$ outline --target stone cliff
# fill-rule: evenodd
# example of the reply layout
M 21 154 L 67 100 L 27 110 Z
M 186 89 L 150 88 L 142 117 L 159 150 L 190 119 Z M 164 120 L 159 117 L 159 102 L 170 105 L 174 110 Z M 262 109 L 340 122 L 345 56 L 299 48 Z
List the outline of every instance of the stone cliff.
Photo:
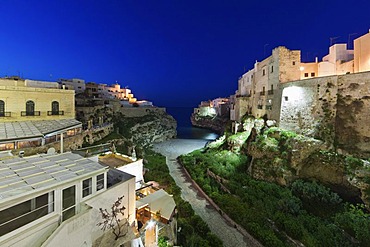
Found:
M 353 202 L 364 202 L 370 209 L 370 162 L 351 156 L 346 156 L 328 149 L 327 145 L 323 141 L 297 134 L 295 132 L 283 130 L 276 127 L 268 127 L 267 121 L 261 119 L 247 118 L 242 124 L 241 131 L 235 134 L 227 133 L 224 137 L 220 139 L 223 142 L 222 147 L 245 154 L 250 157 L 250 162 L 248 172 L 254 178 L 277 183 L 284 186 L 289 184 L 298 179 L 310 180 L 318 181 L 327 186 L 347 200 Z
M 194 112 L 191 116 L 191 122 L 193 126 L 203 128 L 209 129 L 214 131 L 219 134 L 223 133 L 227 124 L 229 120 L 228 118 L 214 117 L 205 116 L 201 116 L 195 113 Z
M 137 145 L 145 147 L 151 146 L 153 143 L 160 142 L 173 138 L 175 138 L 177 134 L 176 129 L 177 123 L 175 119 L 170 115 L 163 111 L 149 112 L 145 115 L 140 117 L 127 117 L 122 114 L 116 114 L 114 117 L 114 125 L 116 130 L 123 136 L 125 141 L 131 142 L 135 146 Z

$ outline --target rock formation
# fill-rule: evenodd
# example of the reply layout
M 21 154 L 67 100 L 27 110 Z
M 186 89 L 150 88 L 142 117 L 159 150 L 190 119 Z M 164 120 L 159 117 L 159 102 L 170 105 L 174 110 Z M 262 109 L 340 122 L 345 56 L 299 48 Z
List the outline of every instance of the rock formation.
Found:
M 276 127 L 268 127 L 265 121 L 252 118 L 248 118 L 243 122 L 242 131 L 235 134 L 226 134 L 223 140 L 223 146 L 230 150 L 246 154 L 251 158 L 251 160 L 248 171 L 252 177 L 259 179 L 277 183 L 284 186 L 289 184 L 298 179 L 317 181 L 327 186 L 347 200 L 354 202 L 364 202 L 370 209 L 370 162 L 353 157 L 343 155 L 328 149 L 326 144 L 323 141 L 297 134 L 294 132 L 283 130 Z

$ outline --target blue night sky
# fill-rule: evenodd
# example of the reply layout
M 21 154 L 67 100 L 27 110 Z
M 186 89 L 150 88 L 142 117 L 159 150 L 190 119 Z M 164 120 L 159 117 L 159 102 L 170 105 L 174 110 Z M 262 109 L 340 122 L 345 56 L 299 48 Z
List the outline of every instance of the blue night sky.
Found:
M 350 34 L 351 40 L 368 32 L 370 25 L 370 0 L 347 1 L 319 0 L 303 1 L 242 1 L 230 0 L 220 1 L 166 0 L 146 1 L 134 0 L 130 1 L 120 0 L 64 0 L 0 0 L 0 28 L 1 32 L 0 45 L 0 76 L 19 75 L 30 79 L 55 81 L 59 78 L 79 78 L 94 82 L 111 84 L 117 82 L 132 89 L 137 98 L 151 100 L 158 106 L 196 106 L 200 101 L 220 97 L 226 97 L 235 92 L 238 77 L 251 68 L 256 60 L 260 61 L 271 53 L 271 49 L 283 45 L 289 48 L 302 50 L 302 61 L 313 61 L 315 56 L 321 57 L 327 54 L 331 37 L 338 37 L 335 42 L 347 42 Z

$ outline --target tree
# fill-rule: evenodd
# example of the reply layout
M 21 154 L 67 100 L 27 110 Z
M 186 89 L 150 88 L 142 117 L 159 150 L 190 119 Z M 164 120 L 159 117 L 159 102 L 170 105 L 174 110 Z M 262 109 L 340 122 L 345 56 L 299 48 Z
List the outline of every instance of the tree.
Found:
M 106 209 L 99 208 L 101 214 L 102 218 L 103 221 L 98 223 L 97 226 L 101 226 L 102 231 L 108 230 L 112 230 L 112 232 L 115 236 L 115 240 L 126 235 L 128 231 L 128 222 L 126 218 L 125 221 L 122 225 L 121 221 L 121 219 L 124 215 L 124 212 L 125 208 L 122 204 L 122 200 L 124 196 L 120 197 L 118 197 L 118 198 L 112 206 L 110 212 Z

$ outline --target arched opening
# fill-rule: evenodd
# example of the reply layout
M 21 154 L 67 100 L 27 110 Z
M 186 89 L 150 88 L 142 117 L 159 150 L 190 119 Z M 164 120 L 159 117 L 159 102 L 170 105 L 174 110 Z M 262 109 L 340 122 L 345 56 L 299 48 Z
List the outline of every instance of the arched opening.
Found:
M 26 116 L 34 116 L 35 114 L 35 103 L 32 101 L 27 101 L 26 104 Z
M 5 115 L 5 102 L 1 100 L 0 101 L 0 117 L 4 117 Z
M 52 115 L 59 115 L 59 102 L 55 101 L 53 101 L 51 106 L 52 108 Z

